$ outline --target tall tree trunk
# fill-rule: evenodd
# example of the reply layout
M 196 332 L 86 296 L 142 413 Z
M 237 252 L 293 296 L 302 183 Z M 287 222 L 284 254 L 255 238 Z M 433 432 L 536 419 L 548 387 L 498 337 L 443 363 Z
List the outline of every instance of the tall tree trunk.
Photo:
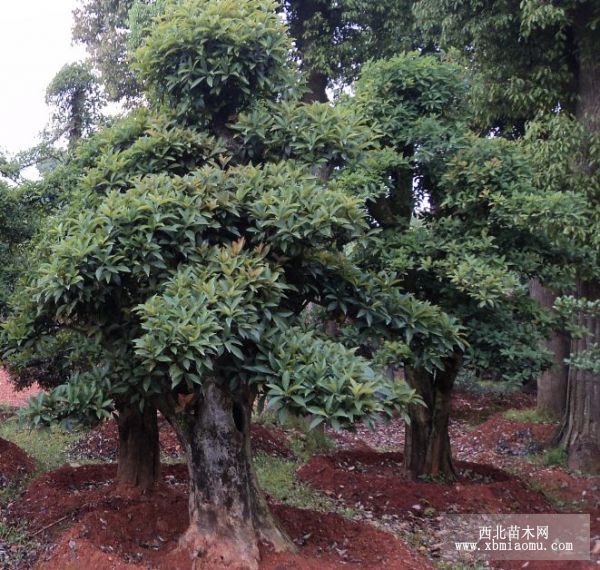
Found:
M 564 361 L 570 356 L 570 338 L 566 333 L 554 332 L 545 340 L 545 346 L 553 355 L 553 366 L 538 377 L 537 382 L 537 410 L 558 420 L 562 419 L 566 408 L 566 402 L 569 367 Z M 554 291 L 542 286 L 536 278 L 529 282 L 529 288 L 531 297 L 547 310 L 551 310 L 558 295 Z
M 569 377 L 567 409 L 563 422 L 558 434 L 558 442 L 567 449 L 569 467 L 591 473 L 600 473 L 600 375 L 572 367 Z M 578 70 L 578 99 L 576 109 L 577 118 L 590 133 L 597 135 L 600 131 L 600 59 L 597 54 L 600 43 L 600 25 L 591 30 L 590 23 L 594 14 L 594 3 L 588 2 L 579 5 L 574 17 L 574 37 L 577 50 Z M 579 323 L 587 328 L 591 334 L 581 339 L 573 339 L 571 351 L 573 356 L 596 344 L 600 344 L 600 318 L 579 316 Z M 578 286 L 578 297 L 583 297 L 593 300 L 600 298 L 600 282 L 579 281 Z M 583 172 L 591 177 L 598 176 L 596 164 L 591 159 L 578 165 Z M 598 202 L 592 202 L 592 207 L 599 207 Z
M 409 408 L 410 424 L 406 425 L 404 464 L 407 475 L 414 479 L 421 476 L 444 477 L 451 480 L 457 476 L 452 460 L 449 432 L 449 423 L 452 389 L 460 367 L 461 359 L 459 354 L 445 360 L 444 370 L 439 370 L 432 374 L 421 368 L 407 367 L 405 371 L 406 381 L 423 399 L 425 406 L 415 404 Z
M 327 22 L 329 5 L 319 0 L 294 0 L 291 4 L 292 11 L 294 15 L 291 20 L 290 25 L 290 30 L 291 34 L 294 38 L 296 46 L 303 60 L 310 51 L 313 43 L 311 36 L 315 31 L 310 29 L 310 22 L 317 16 Z M 328 97 L 326 91 L 329 77 L 322 71 L 303 65 L 304 70 L 307 74 L 307 91 L 303 97 L 303 101 L 308 103 L 317 102 L 328 102 Z
M 569 467 L 583 472 L 600 475 L 600 375 L 571 366 L 569 373 L 567 410 L 557 436 L 558 443 L 567 450 Z M 580 316 L 577 323 L 588 330 L 590 334 L 582 338 L 573 340 L 573 354 L 583 352 L 600 339 L 600 318 Z M 600 298 L 600 283 L 593 284 L 589 283 L 579 283 L 578 296 L 593 300 Z
M 173 422 L 186 451 L 190 483 L 189 511 L 191 524 L 180 540 L 180 549 L 189 554 L 192 568 L 203 568 L 237 570 L 257 569 L 259 558 L 258 541 L 269 542 L 277 551 L 294 550 L 294 545 L 272 516 L 258 485 L 251 461 L 250 432 L 250 418 L 253 399 L 249 393 L 232 396 L 228 382 L 212 380 L 204 383 L 202 395 L 190 402 L 189 409 L 177 411 Z
M 119 451 L 118 456 L 117 481 L 119 485 L 135 487 L 143 491 L 151 489 L 160 477 L 160 457 L 159 434 L 156 408 L 147 401 L 142 412 L 137 404 L 122 405 L 118 406 Z

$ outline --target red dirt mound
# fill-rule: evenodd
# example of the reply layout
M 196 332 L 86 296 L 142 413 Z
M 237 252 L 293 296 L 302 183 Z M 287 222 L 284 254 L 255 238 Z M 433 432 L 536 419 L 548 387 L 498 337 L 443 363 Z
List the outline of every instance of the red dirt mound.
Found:
M 293 459 L 295 455 L 290 446 L 289 441 L 284 431 L 274 426 L 267 426 L 259 424 L 254 424 L 251 428 L 251 439 L 252 447 L 254 452 L 262 452 L 271 456 Z
M 507 394 L 496 392 L 476 393 L 457 390 L 452 393 L 451 412 L 451 417 L 455 420 L 462 420 L 472 425 L 476 425 L 481 423 L 497 412 L 504 411 L 510 409 L 523 409 L 535 406 L 535 394 L 521 391 L 517 391 Z
M 110 420 L 102 424 L 85 435 L 69 449 L 69 454 L 74 457 L 106 461 L 116 461 L 118 446 L 118 428 L 115 420 Z M 268 427 L 256 423 L 251 429 L 252 444 L 254 451 L 261 451 L 269 455 L 286 458 L 293 458 L 294 454 L 290 446 L 289 441 L 283 430 L 273 426 Z M 182 457 L 182 449 L 174 430 L 163 416 L 159 416 L 159 432 L 161 453 L 165 456 L 176 459 Z
M 348 506 L 367 507 L 377 514 L 403 515 L 408 511 L 418 514 L 431 514 L 438 512 L 470 513 L 547 512 L 552 510 L 546 499 L 539 493 L 527 489 L 521 480 L 493 467 L 458 461 L 457 466 L 461 474 L 459 481 L 450 484 L 424 481 L 410 481 L 403 474 L 401 453 L 381 453 L 365 451 L 343 451 L 329 456 L 315 456 L 297 472 L 299 478 L 317 488 L 344 501 Z
M 0 438 L 0 490 L 11 482 L 16 480 L 33 471 L 35 467 L 33 460 L 22 450 L 13 443 Z
M 32 530 L 41 530 L 49 537 L 61 534 L 55 547 L 44 554 L 39 561 L 39 568 L 47 570 L 92 568 L 99 570 L 145 569 L 150 567 L 187 570 L 190 566 L 175 550 L 178 537 L 188 525 L 186 472 L 182 465 L 165 466 L 165 482 L 152 494 L 119 493 L 114 485 L 115 467 L 110 465 L 77 467 L 65 467 L 39 478 L 26 492 L 19 516 L 27 516 Z M 273 511 L 299 548 L 299 554 L 274 553 L 266 546 L 261 546 L 261 570 L 336 570 L 341 567 L 360 569 L 386 568 L 392 570 L 429 570 L 433 568 L 428 560 L 413 552 L 400 540 L 367 524 L 351 521 L 331 513 L 320 513 L 279 505 L 272 505 Z

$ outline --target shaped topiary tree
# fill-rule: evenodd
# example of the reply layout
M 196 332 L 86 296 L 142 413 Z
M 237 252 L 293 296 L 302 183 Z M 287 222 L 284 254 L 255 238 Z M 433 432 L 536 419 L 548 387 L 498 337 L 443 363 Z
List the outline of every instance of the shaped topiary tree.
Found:
M 373 329 L 405 331 L 407 342 L 450 351 L 459 338 L 456 328 L 438 309 L 399 293 L 385 274 L 371 275 L 353 266 L 346 253 L 348 244 L 363 237 L 367 226 L 361 201 L 334 183 L 335 177 L 371 143 L 368 129 L 350 112 L 298 104 L 305 112 L 291 112 L 295 104 L 281 101 L 294 90 L 297 75 L 290 61 L 290 45 L 274 3 L 264 0 L 188 0 L 171 4 L 137 55 L 139 76 L 145 82 L 153 112 L 160 116 L 162 128 L 186 141 L 191 132 L 203 140 L 190 155 L 151 152 L 153 131 L 144 130 L 133 144 L 108 147 L 82 179 L 76 204 L 60 218 L 45 246 L 48 260 L 34 272 L 20 308 L 4 327 L 10 345 L 18 351 L 41 330 L 78 329 L 100 345 L 112 392 L 131 410 L 157 407 L 174 426 L 186 453 L 190 478 L 190 526 L 180 543 L 194 567 L 257 568 L 259 539 L 281 550 L 294 547 L 272 517 L 257 484 L 252 466 L 249 435 L 252 408 L 257 398 L 267 398 L 282 411 L 288 409 L 340 427 L 352 425 L 356 419 L 401 410 L 416 397 L 404 383 L 390 384 L 359 355 L 303 326 L 302 313 L 310 303 L 343 310 Z M 297 132 L 311 120 L 323 128 L 323 137 L 305 137 L 267 158 L 258 153 L 235 124 L 241 111 L 277 115 L 272 133 Z M 121 472 L 140 458 L 119 456 Z

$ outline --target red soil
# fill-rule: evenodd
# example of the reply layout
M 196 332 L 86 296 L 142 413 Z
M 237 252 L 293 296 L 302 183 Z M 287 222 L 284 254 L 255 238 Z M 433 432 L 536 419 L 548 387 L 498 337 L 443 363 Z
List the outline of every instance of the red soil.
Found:
M 448 484 L 423 481 L 412 481 L 403 476 L 401 453 L 380 453 L 364 451 L 342 451 L 328 456 L 321 455 L 314 457 L 298 471 L 299 478 L 317 488 L 344 501 L 349 506 L 367 507 L 378 515 L 387 514 L 403 515 L 408 511 L 418 514 L 440 512 L 471 513 L 489 513 L 548 512 L 552 510 L 546 499 L 539 493 L 529 490 L 519 479 L 493 467 L 458 461 L 457 466 L 463 476 L 457 482 Z
M 535 406 L 536 398 L 535 394 L 518 391 L 507 394 L 492 392 L 480 394 L 476 393 L 460 391 L 454 391 L 452 396 L 451 411 L 451 417 L 455 420 L 463 420 L 470 424 L 480 424 L 495 413 L 509 409 L 523 409 Z
M 31 531 L 40 531 L 49 539 L 57 537 L 56 546 L 44 554 L 39 562 L 39 569 L 58 570 L 88 568 L 111 570 L 138 569 L 153 567 L 167 569 L 187 569 L 192 565 L 176 551 L 177 539 L 188 525 L 186 472 L 183 465 L 165 466 L 165 482 L 153 493 L 146 495 L 118 491 L 114 484 L 115 465 L 99 465 L 75 468 L 65 467 L 41 477 L 30 486 L 21 502 L 15 506 L 11 516 L 29 519 Z M 400 540 L 367 524 L 350 521 L 332 513 L 318 513 L 282 505 L 272 505 L 272 509 L 299 548 L 299 554 L 274 553 L 265 545 L 261 545 L 261 570 L 336 570 L 341 567 L 364 569 L 384 568 L 394 570 L 429 570 L 433 568 L 427 559 L 413 552 Z
M 33 461 L 26 453 L 13 443 L 0 438 L 0 490 L 11 482 L 16 480 L 33 471 L 35 466 Z

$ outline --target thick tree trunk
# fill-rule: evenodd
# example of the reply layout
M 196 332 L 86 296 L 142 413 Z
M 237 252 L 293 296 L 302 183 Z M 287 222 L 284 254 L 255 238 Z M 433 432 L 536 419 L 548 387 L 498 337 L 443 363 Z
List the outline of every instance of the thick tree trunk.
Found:
M 309 73 L 307 80 L 307 86 L 308 90 L 303 97 L 302 100 L 307 103 L 319 102 L 324 103 L 328 102 L 327 90 L 328 80 L 327 76 L 322 73 L 313 71 Z
M 567 450 L 569 467 L 589 473 L 600 474 L 600 375 L 570 366 L 567 407 L 565 416 L 557 437 L 559 443 Z M 594 15 L 594 4 L 587 2 L 579 6 L 574 18 L 574 36 L 577 50 L 578 70 L 578 100 L 576 108 L 576 115 L 581 124 L 592 134 L 598 134 L 600 130 L 600 59 L 598 55 L 598 45 L 600 45 L 600 26 L 591 29 L 590 24 Z M 587 328 L 590 334 L 583 339 L 573 339 L 571 351 L 573 356 L 596 344 L 600 344 L 600 318 L 579 316 L 579 324 Z M 600 299 L 600 282 L 581 281 L 578 285 L 578 296 L 593 300 Z M 590 178 L 598 175 L 596 163 L 591 159 L 583 162 L 577 166 Z M 592 206 L 599 207 L 593 201 Z
M 293 16 L 290 22 L 290 31 L 295 40 L 295 44 L 304 61 L 306 54 L 310 52 L 313 41 L 310 36 L 315 32 L 310 29 L 310 22 L 316 17 L 327 22 L 329 8 L 328 4 L 318 0 L 294 0 L 291 4 Z M 328 97 L 326 91 L 329 79 L 325 73 L 319 70 L 312 69 L 303 64 L 304 69 L 307 74 L 307 90 L 302 100 L 307 103 L 318 102 L 328 102 Z
M 190 526 L 180 540 L 180 549 L 189 554 L 192 568 L 203 568 L 237 570 L 257 569 L 259 558 L 258 542 L 269 542 L 277 551 L 294 550 L 294 545 L 272 516 L 258 485 L 251 461 L 250 434 L 250 417 L 253 398 L 247 394 L 233 398 L 227 382 L 208 381 L 204 384 L 202 396 L 194 399 L 189 410 L 176 413 L 174 425 L 186 450 L 190 481 L 189 511 L 190 515 Z
M 567 410 L 557 436 L 557 442 L 567 450 L 569 467 L 583 472 L 600 475 L 600 375 L 571 366 L 569 374 L 567 406 Z M 583 352 L 600 339 L 600 320 L 596 317 L 582 317 L 577 320 L 579 325 L 589 330 L 590 335 L 580 339 L 573 339 L 573 354 Z M 592 300 L 600 298 L 600 283 L 593 284 L 589 283 L 579 283 L 578 296 Z
M 445 361 L 445 369 L 432 374 L 420 368 L 405 368 L 406 382 L 416 390 L 426 404 L 411 406 L 409 410 L 410 422 L 406 427 L 404 458 L 406 474 L 413 479 L 423 476 L 442 477 L 452 480 L 457 476 L 452 460 L 449 432 L 449 422 L 452 388 L 460 367 L 461 358 L 457 355 Z
M 558 420 L 563 418 L 566 407 L 567 390 L 569 367 L 564 361 L 570 356 L 570 337 L 566 333 L 554 332 L 545 341 L 545 347 L 553 353 L 553 366 L 542 374 L 537 380 L 537 410 Z M 551 310 L 558 295 L 554 291 L 542 286 L 536 278 L 529 282 L 530 296 L 546 309 Z
M 147 402 L 142 413 L 137 405 L 119 406 L 118 426 L 119 432 L 119 443 L 117 477 L 118 485 L 134 487 L 144 491 L 150 490 L 158 480 L 160 476 L 160 457 L 159 436 L 156 407 Z

